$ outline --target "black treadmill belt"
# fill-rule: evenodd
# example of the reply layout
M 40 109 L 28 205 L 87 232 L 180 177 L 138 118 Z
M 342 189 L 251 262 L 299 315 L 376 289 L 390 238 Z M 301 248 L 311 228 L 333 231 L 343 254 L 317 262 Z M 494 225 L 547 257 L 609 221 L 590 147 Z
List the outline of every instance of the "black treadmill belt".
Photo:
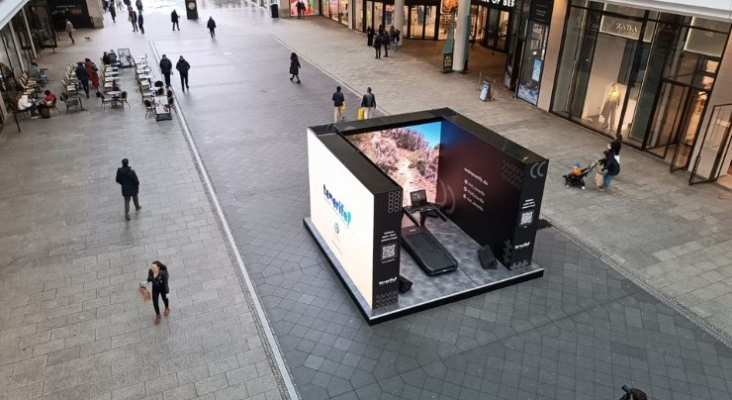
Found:
M 452 256 L 444 247 L 430 232 L 423 228 L 407 228 L 403 230 L 402 237 L 405 247 L 415 260 L 420 267 L 429 275 L 435 275 L 452 271 L 457 268 L 457 262 Z

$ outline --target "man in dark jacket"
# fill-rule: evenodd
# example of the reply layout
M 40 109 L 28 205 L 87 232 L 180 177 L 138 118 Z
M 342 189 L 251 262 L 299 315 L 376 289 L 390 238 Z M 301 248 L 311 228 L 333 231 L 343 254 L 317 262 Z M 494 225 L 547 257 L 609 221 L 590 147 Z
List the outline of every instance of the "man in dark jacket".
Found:
M 364 109 L 364 119 L 370 119 L 373 113 L 374 108 L 376 107 L 376 103 L 375 96 L 372 92 L 372 88 L 368 87 L 366 92 L 363 96 L 361 105 Z
M 211 37 L 214 38 L 215 36 L 215 32 L 216 24 L 212 17 L 209 17 L 209 19 L 207 23 L 207 27 L 209 30 Z
M 376 59 L 380 59 L 381 57 L 382 37 L 381 35 L 377 35 L 374 39 L 373 46 L 374 47 L 376 56 L 375 57 Z
M 79 61 L 75 70 L 76 76 L 79 82 L 82 86 L 86 95 L 86 98 L 89 98 L 89 76 L 86 68 L 83 62 Z
M 179 24 L 179 16 L 175 10 L 174 9 L 171 13 L 171 20 L 173 27 L 173 31 L 175 31 L 176 26 L 178 29 L 178 31 L 180 31 Z
M 185 92 L 185 89 L 189 88 L 188 83 L 188 72 L 190 68 L 190 65 L 181 55 L 176 65 L 176 69 L 179 73 L 183 92 Z
M 141 209 L 138 199 L 139 185 L 139 180 L 134 170 L 128 166 L 129 162 L 126 158 L 122 160 L 122 167 L 117 170 L 116 178 L 116 182 L 121 185 L 122 194 L 124 198 L 125 215 L 125 219 L 129 221 L 131 219 L 129 215 L 130 198 L 132 198 L 137 212 Z
M 167 58 L 165 54 L 163 54 L 160 62 L 159 65 L 161 72 L 164 76 L 166 88 L 170 88 L 170 78 L 172 71 L 172 62 Z
M 144 28 L 144 18 L 142 12 L 143 11 L 140 11 L 137 18 L 137 23 L 140 31 L 143 35 L 145 33 Z
M 334 103 L 334 123 L 340 122 L 343 118 L 342 112 L 343 112 L 345 100 L 343 93 L 341 91 L 341 87 L 337 86 L 336 90 L 333 94 L 332 99 Z

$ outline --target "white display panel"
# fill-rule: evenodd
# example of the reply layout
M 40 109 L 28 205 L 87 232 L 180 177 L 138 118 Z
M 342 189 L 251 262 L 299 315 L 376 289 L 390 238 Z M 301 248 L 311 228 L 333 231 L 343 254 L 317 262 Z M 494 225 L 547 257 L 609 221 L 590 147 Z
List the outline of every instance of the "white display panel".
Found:
M 312 131 L 308 129 L 308 155 L 311 220 L 368 304 L 373 308 L 373 272 L 374 196 L 325 146 Z

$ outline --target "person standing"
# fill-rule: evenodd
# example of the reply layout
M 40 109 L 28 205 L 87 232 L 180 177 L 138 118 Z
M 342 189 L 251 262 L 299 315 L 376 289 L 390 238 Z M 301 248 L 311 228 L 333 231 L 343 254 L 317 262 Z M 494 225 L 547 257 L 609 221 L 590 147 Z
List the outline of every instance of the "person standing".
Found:
M 342 112 L 345 101 L 344 95 L 341 91 L 341 87 L 337 85 L 336 92 L 335 91 L 332 96 L 332 99 L 334 103 L 334 123 L 340 122 L 343 118 Z
M 74 39 L 73 34 L 75 31 L 75 29 L 73 25 L 69 19 L 66 19 L 66 28 L 65 28 L 68 35 L 72 42 L 72 45 L 75 44 L 75 40 Z
M 207 27 L 209 30 L 210 36 L 213 38 L 215 38 L 215 34 L 216 24 L 213 18 L 211 17 L 209 17 L 209 19 L 207 23 Z
M 140 11 L 138 16 L 137 21 L 139 28 L 140 32 L 143 34 L 145 33 L 144 28 L 144 18 L 142 12 Z
M 165 306 L 164 315 L 167 317 L 170 313 L 169 302 L 168 298 L 169 292 L 169 278 L 167 266 L 166 266 L 159 261 L 153 261 L 153 262 L 148 272 L 147 280 L 140 283 L 140 286 L 145 286 L 147 282 L 151 282 L 152 290 L 152 297 L 153 305 L 156 315 L 155 320 L 155 324 L 159 324 L 161 320 L 158 298 L 162 297 Z
M 373 45 L 374 33 L 374 29 L 370 26 L 368 26 L 366 31 L 367 37 L 367 45 L 368 47 L 372 47 Z
M 130 7 L 129 14 L 129 20 L 131 23 L 133 28 L 133 32 L 137 32 L 138 31 L 137 22 L 137 13 L 133 10 Z
M 183 92 L 185 92 L 185 89 L 189 88 L 188 83 L 188 72 L 190 69 L 190 64 L 186 61 L 182 55 L 181 55 L 176 65 L 176 69 L 179 73 Z
M 382 44 L 384 48 L 385 58 L 388 58 L 388 54 L 390 38 L 389 33 L 385 30 L 384 30 L 381 38 Z
M 398 52 L 400 51 L 400 45 L 401 33 L 399 29 L 396 29 L 394 33 L 393 39 L 395 46 L 395 51 Z
M 301 67 L 298 57 L 294 51 L 291 55 L 290 71 L 289 71 L 291 75 L 290 80 L 292 82 L 294 78 L 298 78 L 296 83 L 300 84 L 301 82 L 299 76 L 299 70 Z
M 139 188 L 139 180 L 134 170 L 129 166 L 129 162 L 126 158 L 122 160 L 122 167 L 118 168 L 116 178 L 116 182 L 121 185 L 122 194 L 124 201 L 125 219 L 129 221 L 131 219 L 129 215 L 130 202 L 130 198 L 132 198 L 135 206 L 136 211 L 138 211 L 142 208 L 139 204 L 138 198 Z
M 170 88 L 170 77 L 172 73 L 172 62 L 167 58 L 165 54 L 163 54 L 161 60 L 159 64 L 160 70 L 164 77 L 166 88 Z
M 179 16 L 176 11 L 177 10 L 173 10 L 171 13 L 171 20 L 173 28 L 173 30 L 174 32 L 177 26 L 178 30 L 179 31 L 180 31 L 179 24 Z
M 296 4 L 296 7 L 298 19 L 302 19 L 304 18 L 304 14 L 306 9 L 305 4 L 301 1 L 303 0 L 298 0 Z
M 77 79 L 82 86 L 88 100 L 89 96 L 89 75 L 87 70 L 83 62 L 79 61 L 75 70 L 75 72 Z
M 381 35 L 377 35 L 374 39 L 373 48 L 374 46 L 375 52 L 375 57 L 376 59 L 380 59 L 381 57 L 382 37 Z
M 373 110 L 375 109 L 376 105 L 375 95 L 372 92 L 372 88 L 368 87 L 366 92 L 363 96 L 361 105 L 364 109 L 364 119 L 370 119 L 373 114 Z

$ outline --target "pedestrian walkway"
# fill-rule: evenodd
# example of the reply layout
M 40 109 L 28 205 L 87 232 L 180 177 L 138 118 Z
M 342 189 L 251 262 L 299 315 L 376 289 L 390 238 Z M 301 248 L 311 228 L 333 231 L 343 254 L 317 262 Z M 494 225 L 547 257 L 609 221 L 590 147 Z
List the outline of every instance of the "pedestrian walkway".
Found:
M 272 20 L 265 9 L 261 13 L 235 9 L 214 14 L 218 27 L 216 40 L 198 34 L 180 38 L 155 40 L 156 55 L 184 49 L 191 66 L 191 88 L 177 100 L 198 147 L 237 244 L 284 355 L 291 377 L 303 399 L 556 399 L 614 399 L 620 397 L 622 384 L 641 387 L 654 399 L 685 399 L 693 396 L 723 399 L 732 398 L 732 350 L 636 285 L 555 229 L 540 230 L 534 259 L 547 270 L 545 277 L 371 327 L 367 325 L 301 222 L 309 213 L 305 127 L 331 122 L 332 113 L 331 95 L 336 85 L 353 86 L 347 81 L 334 80 L 340 69 L 321 70 L 306 59 L 302 59 L 301 86 L 288 81 L 290 52 L 307 56 L 307 47 L 284 48 L 270 33 L 284 31 L 309 35 L 308 40 L 330 41 L 330 31 L 299 31 L 295 24 L 308 25 L 319 20 Z M 348 71 L 351 59 L 335 32 L 333 46 L 336 62 Z M 347 117 L 354 118 L 360 95 L 346 90 Z M 439 102 L 427 97 L 410 99 L 415 107 L 430 107 Z M 390 91 L 376 94 L 378 103 L 390 112 Z M 403 83 L 384 78 L 397 92 Z M 461 77 L 438 75 L 434 78 L 463 81 Z M 384 75 L 365 70 L 371 77 Z
M 669 174 L 667 165 L 626 145 L 622 153 L 622 170 L 609 193 L 600 193 L 591 188 L 583 192 L 564 189 L 561 176 L 577 160 L 586 164 L 599 158 L 609 139 L 539 110 L 521 100 L 513 99 L 510 92 L 497 90 L 495 102 L 484 103 L 478 100 L 477 83 L 458 74 L 444 75 L 433 65 L 408 54 L 408 42 L 403 52 L 377 61 L 365 44 L 365 36 L 323 18 L 314 17 L 305 21 L 282 20 L 271 26 L 272 35 L 339 81 L 359 92 L 370 86 L 378 97 L 380 108 L 391 114 L 443 107 L 449 107 L 551 159 L 542 212 L 556 227 L 575 238 L 618 270 L 729 342 L 732 337 L 732 193 L 712 185 L 688 186 L 685 173 Z
M 17 133 L 14 124 L 7 124 L 0 135 L 0 257 L 0 400 L 122 399 L 177 400 L 188 399 L 285 399 L 290 397 L 274 358 L 276 350 L 265 338 L 262 324 L 230 248 L 177 119 L 159 123 L 145 115 L 131 69 L 121 70 L 121 88 L 130 92 L 130 107 L 102 110 L 98 98 L 83 99 L 87 111 L 66 113 L 62 102 L 51 119 L 21 120 L 22 133 Z M 55 53 L 44 53 L 38 63 L 51 68 L 49 88 L 58 93 L 63 65 L 88 57 L 98 60 L 104 49 L 130 47 L 134 56 L 150 53 L 149 43 L 140 35 L 135 36 L 120 22 L 107 30 L 80 31 L 74 47 L 64 39 Z M 151 302 L 143 303 L 137 294 L 137 284 L 145 279 L 152 260 L 160 260 L 169 267 L 171 314 L 156 326 Z M 120 187 L 114 182 L 116 170 L 125 156 L 139 176 L 141 209 L 125 222 Z M 149 18 L 148 36 L 164 37 L 169 33 L 154 29 L 154 18 Z

